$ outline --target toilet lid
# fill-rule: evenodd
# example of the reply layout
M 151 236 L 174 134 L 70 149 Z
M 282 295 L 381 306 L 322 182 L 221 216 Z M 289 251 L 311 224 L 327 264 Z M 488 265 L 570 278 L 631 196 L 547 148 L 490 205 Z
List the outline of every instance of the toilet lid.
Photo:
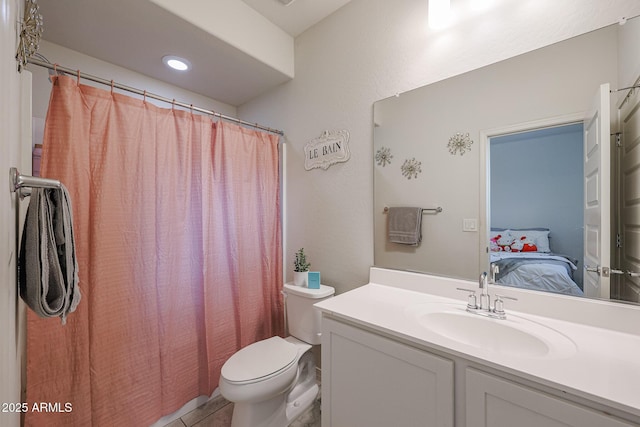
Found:
M 280 337 L 277 336 L 257 342 L 243 348 L 229 358 L 222 367 L 221 374 L 227 380 L 233 382 L 245 382 L 259 379 L 270 375 L 280 370 L 289 366 L 296 359 L 298 352 L 298 348 L 293 344 L 286 341 Z
M 317 289 L 304 287 L 295 285 L 290 283 L 283 284 L 283 292 L 288 293 L 311 299 L 318 299 L 325 298 L 334 294 L 335 290 L 333 287 L 320 284 L 322 285 Z

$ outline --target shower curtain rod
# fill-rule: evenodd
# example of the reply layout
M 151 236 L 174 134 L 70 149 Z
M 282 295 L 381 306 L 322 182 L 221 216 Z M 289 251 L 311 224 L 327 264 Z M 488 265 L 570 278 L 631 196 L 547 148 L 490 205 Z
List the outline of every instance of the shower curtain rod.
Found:
M 283 136 L 284 132 L 280 130 L 245 121 L 234 117 L 229 116 L 210 110 L 205 109 L 154 94 L 105 79 L 87 74 L 80 71 L 43 61 L 34 58 L 30 58 L 26 61 L 31 64 L 59 72 L 78 77 L 115 88 L 160 101 L 191 110 L 203 113 L 239 124 L 255 128 L 279 135 Z

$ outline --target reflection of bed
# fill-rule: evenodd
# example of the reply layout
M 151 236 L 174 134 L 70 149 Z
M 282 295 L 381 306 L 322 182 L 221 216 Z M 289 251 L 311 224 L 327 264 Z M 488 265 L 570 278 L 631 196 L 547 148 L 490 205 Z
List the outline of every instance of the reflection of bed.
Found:
M 528 252 L 497 252 L 491 254 L 491 263 L 498 265 L 500 271 L 496 276 L 496 283 L 504 285 L 528 289 L 541 290 L 558 293 L 583 296 L 583 292 L 573 280 L 573 272 L 576 268 L 575 264 L 563 256 L 550 253 Z
M 496 282 L 503 285 L 512 286 L 528 289 L 540 290 L 571 295 L 583 295 L 582 290 L 573 279 L 573 272 L 577 269 L 576 262 L 562 255 L 552 253 L 549 244 L 549 229 L 543 228 L 521 229 L 502 229 L 491 228 L 491 251 L 490 262 L 499 266 L 499 272 L 496 276 Z

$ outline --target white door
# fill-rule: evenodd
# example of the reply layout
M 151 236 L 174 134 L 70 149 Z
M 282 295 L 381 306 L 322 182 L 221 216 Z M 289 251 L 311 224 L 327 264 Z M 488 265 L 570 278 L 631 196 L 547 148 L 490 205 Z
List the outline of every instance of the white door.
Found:
M 610 194 L 610 96 L 609 83 L 601 85 L 595 96 L 591 109 L 587 113 L 584 120 L 584 266 L 585 270 L 584 279 L 584 292 L 585 296 L 610 299 L 610 283 L 609 274 L 611 253 L 610 212 L 611 199 Z
M 623 300 L 636 302 L 640 302 L 640 275 L 636 275 L 640 270 L 640 90 L 633 90 L 627 97 L 619 109 L 620 126 L 622 146 L 618 149 L 620 158 L 620 199 L 619 203 L 620 217 L 621 248 L 619 253 L 618 268 L 624 273 L 619 278 L 619 290 L 618 297 Z

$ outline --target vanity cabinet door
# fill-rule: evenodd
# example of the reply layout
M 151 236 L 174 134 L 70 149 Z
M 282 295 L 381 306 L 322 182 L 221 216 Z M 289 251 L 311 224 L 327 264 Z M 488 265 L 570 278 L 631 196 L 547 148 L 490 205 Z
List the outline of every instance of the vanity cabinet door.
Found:
M 452 427 L 454 415 L 453 362 L 375 334 L 328 319 L 323 317 L 322 356 L 322 427 Z
M 466 371 L 466 413 L 467 427 L 565 427 L 569 426 L 580 427 L 629 427 L 638 425 L 628 423 L 580 405 L 560 399 L 537 390 L 521 385 L 469 368 Z

